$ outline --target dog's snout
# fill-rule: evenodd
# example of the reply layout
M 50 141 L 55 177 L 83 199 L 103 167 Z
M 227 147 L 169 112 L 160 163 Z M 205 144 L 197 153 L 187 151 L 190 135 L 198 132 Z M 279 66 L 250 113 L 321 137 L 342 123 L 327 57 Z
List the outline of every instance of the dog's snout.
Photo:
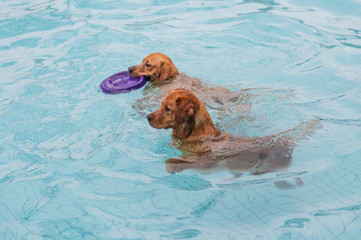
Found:
M 134 71 L 134 67 L 130 67 L 129 66 L 128 71 L 130 74 Z
M 151 122 L 152 120 L 152 115 L 150 114 L 148 114 L 147 117 L 148 122 Z

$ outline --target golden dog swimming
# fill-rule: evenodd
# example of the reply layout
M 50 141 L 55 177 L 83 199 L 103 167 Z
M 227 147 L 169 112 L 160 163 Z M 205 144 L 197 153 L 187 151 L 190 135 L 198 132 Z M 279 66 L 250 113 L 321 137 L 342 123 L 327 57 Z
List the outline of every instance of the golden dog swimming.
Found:
M 211 170 L 221 167 L 225 167 L 236 175 L 241 171 L 249 170 L 251 174 L 260 174 L 272 171 L 282 170 L 287 168 L 291 162 L 293 149 L 295 145 L 295 141 L 301 137 L 310 135 L 320 124 L 320 120 L 317 119 L 307 123 L 303 123 L 291 129 L 270 136 L 249 138 L 233 136 L 229 133 L 216 128 L 204 104 L 192 91 L 183 89 L 177 89 L 170 92 L 162 102 L 161 107 L 157 110 L 147 115 L 148 122 L 153 127 L 159 129 L 173 129 L 172 133 L 174 145 L 184 153 L 178 158 L 171 158 L 166 161 L 166 169 L 172 173 L 179 172 L 186 169 Z

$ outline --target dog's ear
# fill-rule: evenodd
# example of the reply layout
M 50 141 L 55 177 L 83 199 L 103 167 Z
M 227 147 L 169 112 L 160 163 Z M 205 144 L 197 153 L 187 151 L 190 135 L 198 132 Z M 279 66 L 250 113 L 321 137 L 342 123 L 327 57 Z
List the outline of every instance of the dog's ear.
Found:
M 178 98 L 176 101 L 176 107 L 175 116 L 175 120 L 177 124 L 181 124 L 189 120 L 195 113 L 195 104 L 191 101 L 189 99 L 183 98 Z
M 191 135 L 191 134 L 193 131 L 195 124 L 195 120 L 193 115 L 192 117 L 190 117 L 186 123 L 179 126 L 176 131 L 176 136 L 181 139 L 184 139 Z
M 195 125 L 195 115 L 196 109 L 195 104 L 188 99 L 182 98 L 176 99 L 177 109 L 175 112 L 175 121 L 178 125 L 176 132 L 177 137 L 182 139 L 183 138 L 187 138 L 192 132 Z
M 158 76 L 158 80 L 162 81 L 176 76 L 179 73 L 178 70 L 172 62 L 171 60 L 165 60 L 167 61 L 163 61 L 160 67 L 160 71 Z

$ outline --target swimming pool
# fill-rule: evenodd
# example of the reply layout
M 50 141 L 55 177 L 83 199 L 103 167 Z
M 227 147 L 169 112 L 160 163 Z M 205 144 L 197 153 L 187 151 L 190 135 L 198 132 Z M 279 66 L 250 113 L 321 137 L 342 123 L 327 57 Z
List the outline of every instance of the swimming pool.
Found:
M 361 166 L 360 162 L 361 144 L 361 27 L 361 2 L 356 0 L 334 1 L 274 1 L 270 0 L 250 1 L 189 1 L 145 0 L 127 1 L 103 0 L 94 1 L 17 0 L 0 2 L 0 69 L 1 73 L 0 98 L 0 239 L 361 239 Z M 281 131 L 305 121 L 318 117 L 323 118 L 323 128 L 307 139 L 299 141 L 293 155 L 293 162 L 287 172 L 253 176 L 246 173 L 235 180 L 228 171 L 203 174 L 190 170 L 177 174 L 169 174 L 165 169 L 165 160 L 180 153 L 169 145 L 171 139 L 169 130 L 157 130 L 150 127 L 146 119 L 131 107 L 142 95 L 142 90 L 116 95 L 105 95 L 99 89 L 100 82 L 108 76 L 140 62 L 142 58 L 152 52 L 161 52 L 170 56 L 180 71 L 213 84 L 246 89 L 253 94 L 250 112 L 221 117 L 211 108 L 210 113 L 218 126 L 235 134 L 247 136 L 263 136 Z M 298 187 L 295 177 L 302 179 L 303 185 Z

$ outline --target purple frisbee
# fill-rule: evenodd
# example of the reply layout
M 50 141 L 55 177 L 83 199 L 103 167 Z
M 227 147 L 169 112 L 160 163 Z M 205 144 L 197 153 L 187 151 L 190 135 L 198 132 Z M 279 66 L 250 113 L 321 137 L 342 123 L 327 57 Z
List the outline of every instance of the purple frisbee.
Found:
M 125 93 L 138 89 L 142 87 L 146 84 L 146 81 L 143 76 L 139 77 L 131 77 L 128 71 L 123 71 L 110 76 L 101 82 L 100 86 L 101 88 L 104 93 L 109 94 Z

